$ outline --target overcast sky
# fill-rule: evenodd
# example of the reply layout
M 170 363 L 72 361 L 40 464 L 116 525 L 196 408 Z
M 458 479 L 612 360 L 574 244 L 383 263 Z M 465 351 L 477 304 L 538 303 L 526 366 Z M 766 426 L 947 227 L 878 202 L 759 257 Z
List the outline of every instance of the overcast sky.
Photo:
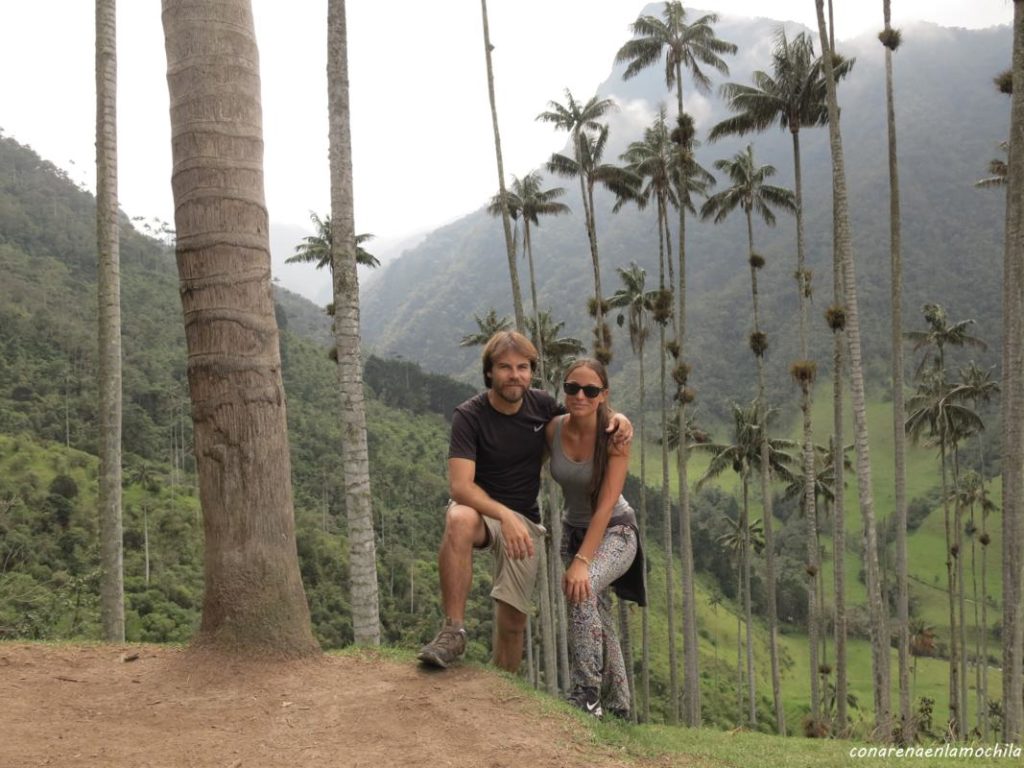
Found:
M 348 22 L 357 231 L 374 233 L 385 242 L 441 225 L 481 206 L 498 187 L 482 43 L 480 3 L 475 0 L 348 0 Z M 564 136 L 533 119 L 567 88 L 585 100 L 609 74 L 616 49 L 630 37 L 629 25 L 647 4 L 641 0 L 490 0 L 488 5 L 505 173 L 523 175 L 564 144 Z M 0 26 L 0 128 L 93 189 L 94 161 L 94 3 L 83 0 L 3 0 Z M 307 225 L 309 211 L 327 212 L 329 205 L 326 96 L 326 0 L 253 0 L 263 85 L 266 195 L 272 222 Z M 172 220 L 168 102 L 159 3 L 154 0 L 122 0 L 118 4 L 120 202 L 127 214 Z M 948 26 L 985 27 L 1012 21 L 1011 0 L 892 0 L 895 26 L 917 18 Z M 693 6 L 729 15 L 758 16 L 801 22 L 815 29 L 814 0 L 706 0 Z M 882 2 L 838 0 L 836 28 L 839 40 L 882 28 Z

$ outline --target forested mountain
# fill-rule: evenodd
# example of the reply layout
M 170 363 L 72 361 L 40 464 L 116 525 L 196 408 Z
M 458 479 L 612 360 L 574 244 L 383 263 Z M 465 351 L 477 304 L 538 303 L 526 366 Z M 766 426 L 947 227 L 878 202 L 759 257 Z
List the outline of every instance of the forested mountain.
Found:
M 921 22 L 903 29 L 903 43 L 894 59 L 903 215 L 905 321 L 910 328 L 921 324 L 920 307 L 926 302 L 941 302 L 954 318 L 976 318 L 975 331 L 999 349 L 999 284 L 1004 205 L 1002 192 L 974 188 L 1008 132 L 1008 99 L 996 91 L 992 78 L 1008 67 L 1011 37 L 1008 26 L 981 30 L 948 29 Z M 363 294 L 364 343 L 379 355 L 402 355 L 432 369 L 472 380 L 475 352 L 457 347 L 458 338 L 475 330 L 473 318 L 492 308 L 511 316 L 508 275 L 500 223 L 481 209 L 434 232 L 385 271 Z M 865 351 L 871 378 L 881 382 L 888 341 L 888 180 L 886 163 L 883 48 L 872 33 L 837 45 L 844 56 L 857 58 L 852 73 L 839 87 Z M 718 226 L 687 219 L 689 359 L 701 407 L 721 418 L 732 399 L 745 400 L 753 394 L 754 364 L 747 348 L 750 308 L 745 226 L 738 216 Z M 572 215 L 543 220 L 533 235 L 540 303 L 575 336 L 589 342 L 585 303 L 593 288 L 577 180 L 548 177 L 544 186 L 564 186 Z M 755 246 L 768 262 L 761 272 L 762 324 L 769 336 L 768 377 L 773 401 L 790 392 L 787 369 L 796 355 L 795 224 L 783 213 L 774 231 L 755 223 Z M 831 302 L 831 170 L 826 128 L 801 130 L 808 265 L 813 270 L 812 351 L 820 370 L 828 368 L 831 340 L 821 316 Z M 714 93 L 702 97 L 685 74 L 687 109 L 694 115 L 699 140 L 728 113 L 716 90 L 722 82 L 749 83 L 753 69 L 770 69 L 770 49 L 779 21 L 724 17 L 715 34 L 740 46 L 726 78 L 713 73 Z M 640 212 L 632 205 L 613 215 L 612 198 L 598 193 L 597 226 L 605 290 L 610 295 L 619 285 L 613 269 L 635 260 L 648 270 L 648 284 L 656 283 L 658 248 L 653 209 Z M 597 93 L 614 98 L 621 108 L 610 118 L 609 163 L 650 124 L 660 103 L 673 102 L 665 88 L 663 68 L 653 67 L 624 83 L 617 65 Z M 696 157 L 707 168 L 752 142 L 758 164 L 772 163 L 778 172 L 771 182 L 792 187 L 793 165 L 790 133 L 776 128 L 768 133 L 701 144 Z M 539 84 L 536 113 L 563 96 L 560 83 Z M 625 331 L 616 331 L 614 370 L 632 362 Z M 615 382 L 628 397 L 634 377 L 618 375 Z M 502 115 L 504 121 L 534 120 L 532 115 Z M 789 22 L 785 27 L 790 38 L 803 28 Z M 660 6 L 651 5 L 643 12 L 658 14 Z M 531 169 L 506 169 L 521 176 Z
M 47 637 L 96 637 L 96 314 L 95 199 L 74 185 L 65 173 L 9 137 L 0 137 L 0 418 L 0 635 Z M 125 571 L 128 640 L 186 640 L 195 629 L 202 592 L 202 537 L 196 492 L 178 279 L 172 249 L 139 233 L 122 217 L 121 253 L 124 357 Z M 328 357 L 329 332 L 321 308 L 277 288 L 277 307 L 293 463 L 295 506 L 303 574 L 318 637 L 328 648 L 352 641 L 347 610 L 344 497 L 340 477 L 340 428 L 336 419 L 324 418 L 337 407 L 335 366 Z M 444 470 L 447 430 L 444 415 L 476 388 L 422 372 L 412 363 L 371 360 L 368 368 L 370 453 L 381 528 L 381 569 L 393 581 L 400 566 L 405 574 L 422 562 L 428 573 L 433 565 L 447 485 Z M 415 615 L 422 621 L 402 619 L 392 610 L 393 588 L 382 611 L 391 641 L 404 632 L 418 641 L 436 622 L 434 596 L 420 597 Z
M 0 637 L 91 639 L 98 638 L 95 373 L 95 201 L 60 170 L 11 138 L 0 137 L 0 456 Z M 130 641 L 184 641 L 195 630 L 202 598 L 202 527 L 196 492 L 178 281 L 171 248 L 141 235 L 123 218 L 121 241 L 124 338 L 125 588 L 127 636 Z M 446 414 L 477 388 L 474 362 L 473 386 L 423 371 L 410 353 L 407 360 L 367 358 L 368 423 L 384 642 L 413 648 L 433 634 L 439 617 L 436 556 L 445 498 Z M 340 481 L 335 367 L 327 355 L 328 330 L 320 309 L 279 289 L 276 298 L 289 423 L 300 565 L 317 639 L 328 649 L 351 642 L 344 504 Z M 722 542 L 737 518 L 737 501 L 731 494 L 709 487 L 693 498 L 694 544 L 702 616 L 701 651 L 710 680 L 705 720 L 725 727 L 734 723 L 735 679 L 725 659 L 736 627 L 730 610 L 715 607 L 736 597 L 735 572 Z M 780 615 L 791 633 L 806 619 L 806 589 L 802 572 L 802 523 L 792 503 L 777 505 Z M 663 627 L 665 590 L 661 560 L 662 503 L 658 492 L 647 489 L 653 625 L 659 633 L 651 655 L 655 718 L 666 718 L 669 674 Z M 487 658 L 491 616 L 486 561 L 481 558 L 468 618 L 471 659 Z M 435 234 L 427 245 L 435 248 L 448 231 L 471 223 L 488 230 L 495 223 L 480 215 Z M 850 629 L 854 642 L 867 636 L 867 626 L 855 608 Z M 466 311 L 451 305 L 451 327 L 465 333 Z M 763 579 L 754 572 L 754 610 L 764 609 Z M 917 524 L 935 507 L 935 496 L 917 500 Z M 930 467 L 919 475 L 918 497 L 931 491 Z M 641 498 L 636 478 L 628 478 L 626 497 Z M 856 554 L 851 550 L 844 558 L 855 574 Z M 504 274 L 488 281 L 504 291 Z M 590 275 L 574 267 L 583 286 Z M 454 338 L 437 347 L 456 350 Z M 771 709 L 762 691 L 759 709 Z M 919 562 L 940 561 L 929 554 Z

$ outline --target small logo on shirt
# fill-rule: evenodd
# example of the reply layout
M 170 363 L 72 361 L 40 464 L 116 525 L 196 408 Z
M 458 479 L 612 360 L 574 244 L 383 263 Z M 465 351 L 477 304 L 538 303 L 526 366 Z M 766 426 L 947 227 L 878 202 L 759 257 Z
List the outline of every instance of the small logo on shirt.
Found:
M 546 426 L 545 424 L 541 424 L 533 428 L 533 432 L 538 432 Z

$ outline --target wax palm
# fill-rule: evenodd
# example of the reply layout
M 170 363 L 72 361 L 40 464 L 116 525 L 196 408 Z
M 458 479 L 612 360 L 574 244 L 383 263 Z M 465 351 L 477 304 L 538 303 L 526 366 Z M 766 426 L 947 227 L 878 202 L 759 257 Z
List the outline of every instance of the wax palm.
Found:
M 905 338 L 913 343 L 913 352 L 925 351 L 915 373 L 915 377 L 922 371 L 928 360 L 932 359 L 936 369 L 945 380 L 945 348 L 970 346 L 984 350 L 988 348 L 983 340 L 969 333 L 967 328 L 975 322 L 971 318 L 951 323 L 944 308 L 939 304 L 928 303 L 921 309 L 928 327 L 924 330 L 906 332 Z
M 988 498 L 984 478 L 980 473 L 970 470 L 962 475 L 959 482 L 951 492 L 952 499 L 960 508 L 969 510 L 969 519 L 964 529 L 971 543 L 971 567 L 975 630 L 975 652 L 976 666 L 975 687 L 978 698 L 977 708 L 978 728 L 984 736 L 988 733 L 987 712 L 987 686 L 985 681 L 988 655 L 987 586 L 987 545 L 991 542 L 986 523 L 989 514 L 997 509 L 996 505 Z M 979 600 L 976 556 L 977 542 L 982 544 L 981 571 L 981 594 Z M 975 509 L 981 509 L 981 530 L 976 526 Z
M 741 509 L 741 525 L 745 526 L 749 516 L 749 482 L 752 469 L 760 472 L 766 455 L 774 475 L 787 480 L 791 479 L 792 454 L 788 452 L 792 447 L 792 441 L 777 439 L 762 440 L 765 428 L 774 413 L 762 414 L 762 401 L 756 400 L 746 408 L 733 404 L 733 438 L 731 443 L 714 443 L 694 444 L 691 448 L 711 454 L 711 460 L 703 475 L 698 480 L 696 486 L 698 490 L 730 468 L 741 477 L 743 503 Z M 746 608 L 748 619 L 748 694 L 749 720 L 752 725 L 756 725 L 755 691 L 753 681 L 753 658 L 750 643 L 750 624 L 751 619 L 749 581 L 749 562 L 746 562 L 744 575 Z M 771 508 L 767 496 L 763 496 L 765 519 Z M 771 543 L 766 534 L 766 553 L 770 553 Z
M 616 55 L 616 63 L 627 63 L 623 76 L 624 80 L 631 79 L 647 68 L 657 64 L 665 53 L 665 82 L 669 89 L 676 88 L 678 115 L 683 113 L 682 70 L 690 73 L 697 90 L 705 94 L 710 93 L 710 80 L 701 65 L 713 68 L 722 74 L 729 74 L 728 66 L 720 56 L 735 53 L 738 47 L 717 37 L 712 27 L 718 20 L 717 14 L 705 14 L 687 25 L 685 9 L 678 0 L 664 3 L 661 19 L 648 15 L 638 17 L 631 26 L 634 38 L 623 45 Z
M 949 670 L 950 725 L 959 733 L 963 731 L 966 714 L 966 655 L 962 640 L 958 635 L 956 610 L 958 589 L 962 590 L 963 582 L 960 537 L 960 507 L 956 505 L 955 522 L 950 519 L 947 457 L 952 453 L 954 473 L 953 479 L 954 487 L 958 482 L 958 445 L 961 440 L 984 427 L 976 413 L 956 398 L 950 396 L 952 389 L 945 381 L 944 371 L 937 367 L 924 372 L 915 394 L 907 401 L 908 415 L 906 425 L 907 434 L 915 443 L 923 440 L 939 449 L 941 473 L 941 485 L 947 555 L 946 562 L 951 636 Z M 961 599 L 961 621 L 963 620 L 963 603 Z
M 527 331 L 537 345 L 544 350 L 544 367 L 546 379 L 542 384 L 554 390 L 560 386 L 566 368 L 584 351 L 585 347 L 579 339 L 569 336 L 560 336 L 565 323 L 554 321 L 549 312 L 539 311 L 536 319 L 527 318 Z
M 506 316 L 498 317 L 495 309 L 491 308 L 483 317 L 474 315 L 474 320 L 478 328 L 477 332 L 464 335 L 458 345 L 462 347 L 477 346 L 483 346 L 495 333 L 512 329 L 512 321 Z
M 295 247 L 294 255 L 286 259 L 285 263 L 315 263 L 316 268 L 320 269 L 331 264 L 331 217 L 329 213 L 322 219 L 314 212 L 310 212 L 310 219 L 316 230 L 315 234 L 304 238 L 302 243 Z M 374 238 L 373 234 L 366 233 L 356 235 L 356 261 L 359 265 L 375 268 L 380 266 L 379 260 L 362 248 L 362 244 Z
M 565 105 L 553 100 L 549 102 L 548 109 L 537 116 L 538 121 L 547 122 L 569 133 L 571 156 L 554 154 L 548 164 L 548 170 L 570 178 L 579 178 L 586 231 L 590 250 L 595 279 L 596 357 L 607 357 L 601 300 L 603 296 L 600 281 L 600 270 L 593 199 L 593 186 L 597 182 L 592 173 L 600 164 L 599 159 L 607 139 L 607 126 L 600 123 L 600 119 L 617 106 L 611 98 L 600 99 L 596 95 L 584 103 L 578 102 L 567 87 L 565 91 Z
M 715 162 L 716 169 L 724 171 L 732 182 L 731 186 L 708 198 L 700 211 L 703 218 L 713 218 L 717 224 L 738 208 L 743 210 L 746 219 L 748 240 L 748 262 L 750 270 L 753 317 L 753 331 L 749 338 L 751 348 L 755 356 L 757 368 L 758 398 L 762 419 L 768 415 L 765 392 L 764 354 L 767 348 L 767 337 L 760 328 L 757 272 L 764 266 L 764 259 L 754 252 L 753 235 L 753 217 L 755 213 L 769 226 L 775 223 L 774 207 L 790 211 L 795 209 L 794 195 L 790 190 L 768 184 L 766 180 L 775 174 L 775 168 L 770 165 L 759 166 L 755 163 L 752 146 L 748 146 L 730 159 L 721 159 Z M 777 636 L 777 610 L 775 596 L 775 569 L 770 485 L 771 465 L 769 461 L 770 446 L 765 442 L 761 449 L 761 458 L 767 469 L 761 476 L 761 491 L 765 508 L 766 562 L 766 582 L 771 670 L 774 710 L 778 732 L 785 734 L 785 726 Z M 762 423 L 760 434 L 767 435 L 767 425 Z

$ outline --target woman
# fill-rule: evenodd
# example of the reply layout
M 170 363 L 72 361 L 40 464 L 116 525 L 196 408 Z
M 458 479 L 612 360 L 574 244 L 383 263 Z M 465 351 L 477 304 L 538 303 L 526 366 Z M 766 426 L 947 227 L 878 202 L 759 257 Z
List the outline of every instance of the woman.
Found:
M 571 657 L 571 703 L 598 718 L 605 711 L 628 719 L 631 701 L 621 649 L 612 621 L 608 588 L 613 583 L 619 596 L 644 605 L 643 565 L 635 514 L 621 494 L 629 463 L 629 445 L 615 446 L 608 438 L 608 380 L 605 368 L 598 360 L 580 359 L 570 366 L 562 383 L 568 414 L 551 419 L 546 429 L 551 475 L 562 488 L 566 506 L 561 554 L 566 567 L 563 586 L 569 605 L 568 639 Z

